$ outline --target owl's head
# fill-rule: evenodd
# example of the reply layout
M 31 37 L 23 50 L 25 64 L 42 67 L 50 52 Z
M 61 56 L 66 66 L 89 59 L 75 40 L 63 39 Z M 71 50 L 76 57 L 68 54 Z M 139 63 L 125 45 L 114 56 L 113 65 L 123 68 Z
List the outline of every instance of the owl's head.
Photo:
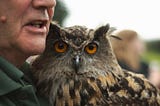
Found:
M 53 24 L 51 24 L 50 29 L 50 31 L 47 38 L 46 44 L 46 48 L 44 52 L 33 64 L 33 66 L 38 68 L 44 71 L 44 73 L 48 73 L 47 74 L 56 76 L 56 75 L 75 76 L 95 76 L 100 74 L 105 75 L 107 71 L 112 71 L 117 69 L 114 69 L 117 64 L 115 57 L 113 53 L 109 39 L 110 39 L 110 33 L 111 29 L 108 24 L 104 26 L 102 26 L 94 30 L 95 29 L 90 29 L 83 26 L 76 26 L 63 28 L 57 25 Z

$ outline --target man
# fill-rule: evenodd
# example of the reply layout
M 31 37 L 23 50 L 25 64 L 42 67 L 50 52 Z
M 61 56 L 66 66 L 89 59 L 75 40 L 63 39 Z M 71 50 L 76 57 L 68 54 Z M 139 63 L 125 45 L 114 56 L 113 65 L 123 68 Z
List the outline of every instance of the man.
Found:
M 49 30 L 49 25 L 54 13 L 54 8 L 56 4 L 56 0 L 0 0 L 0 106 L 47 106 L 48 101 L 45 101 L 45 99 L 35 94 L 36 91 L 30 81 L 25 78 L 25 74 L 20 70 L 25 61 L 28 57 L 33 55 L 42 53 L 45 48 L 45 42 L 47 34 Z

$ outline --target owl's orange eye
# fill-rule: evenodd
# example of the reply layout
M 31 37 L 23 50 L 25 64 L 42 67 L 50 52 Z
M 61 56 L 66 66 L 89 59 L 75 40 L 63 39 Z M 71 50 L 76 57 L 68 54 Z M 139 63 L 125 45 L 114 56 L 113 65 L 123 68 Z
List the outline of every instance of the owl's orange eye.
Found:
M 89 54 L 95 54 L 97 50 L 97 44 L 93 43 L 88 44 L 85 48 L 85 51 Z
M 68 46 L 65 42 L 61 41 L 57 41 L 56 43 L 55 41 L 54 47 L 56 52 L 61 53 L 63 53 L 67 51 L 68 47 Z

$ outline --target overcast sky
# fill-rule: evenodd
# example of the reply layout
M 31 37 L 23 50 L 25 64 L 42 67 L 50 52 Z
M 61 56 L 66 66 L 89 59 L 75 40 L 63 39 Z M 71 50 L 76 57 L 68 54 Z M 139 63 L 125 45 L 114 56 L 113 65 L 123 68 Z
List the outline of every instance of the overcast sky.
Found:
M 83 25 L 84 25 L 90 28 L 96 28 L 97 26 L 104 25 L 107 23 L 111 24 L 109 25 L 115 27 L 119 30 L 124 29 L 132 29 L 138 32 L 139 33 L 141 38 L 145 40 L 160 39 L 160 0 L 61 0 L 64 1 L 70 13 L 65 22 L 65 26 L 71 26 L 76 24 Z

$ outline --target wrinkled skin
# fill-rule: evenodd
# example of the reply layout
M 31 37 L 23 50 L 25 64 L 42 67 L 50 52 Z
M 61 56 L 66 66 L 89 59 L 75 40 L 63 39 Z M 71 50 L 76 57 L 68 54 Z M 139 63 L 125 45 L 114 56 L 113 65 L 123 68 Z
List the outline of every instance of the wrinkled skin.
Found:
M 6 19 L 5 21 L 1 19 L 0 22 L 0 56 L 1 56 L 7 59 L 8 61 L 17 66 L 20 66 L 29 56 L 42 53 L 45 47 L 45 42 L 46 38 L 49 28 L 50 22 L 53 16 L 54 12 L 54 8 L 56 4 L 56 0 L 0 0 L 0 18 L 5 17 Z M 32 23 L 36 23 L 37 21 L 41 22 L 44 24 L 40 26 L 42 27 L 36 27 L 30 24 Z

